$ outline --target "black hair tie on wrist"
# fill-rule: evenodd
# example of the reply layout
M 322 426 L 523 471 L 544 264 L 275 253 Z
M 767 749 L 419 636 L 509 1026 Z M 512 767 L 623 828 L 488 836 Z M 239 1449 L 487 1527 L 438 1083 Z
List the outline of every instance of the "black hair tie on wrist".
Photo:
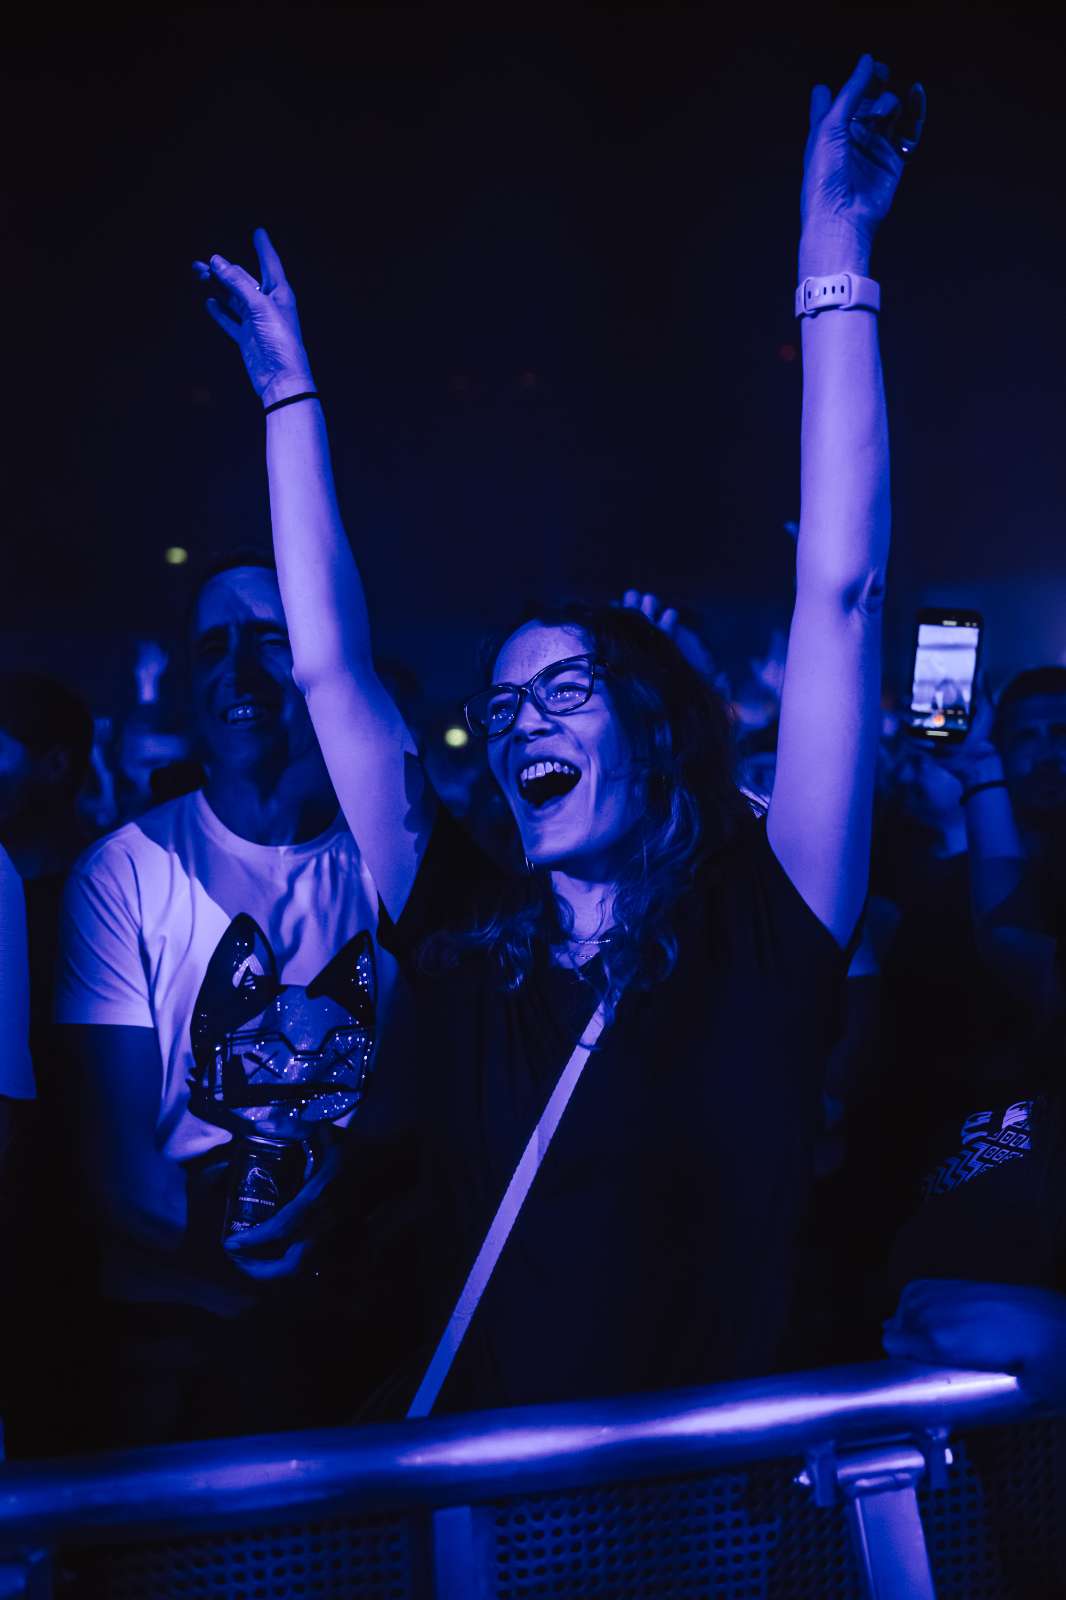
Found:
M 306 391 L 284 398 L 264 407 L 264 415 L 268 415 L 284 407 L 306 400 L 320 400 L 318 393 L 314 391 Z
M 1005 778 L 997 780 L 989 780 L 972 786 L 964 790 L 960 797 L 960 804 L 964 804 L 973 796 L 983 791 L 998 788 L 1008 788 Z

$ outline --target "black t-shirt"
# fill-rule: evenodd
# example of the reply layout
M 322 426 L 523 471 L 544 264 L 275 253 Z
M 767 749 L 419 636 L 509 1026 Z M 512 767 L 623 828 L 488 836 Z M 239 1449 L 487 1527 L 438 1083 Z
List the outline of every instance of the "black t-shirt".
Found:
M 770 1370 L 785 1326 L 792 1284 L 794 1245 L 806 1211 L 824 1062 L 835 1035 L 846 957 L 789 881 L 768 845 L 764 826 L 753 820 L 678 909 L 679 959 L 670 978 L 647 991 L 627 994 L 587 1065 L 447 1381 L 438 1410 L 535 1403 L 713 1381 Z M 433 1292 L 424 1330 L 433 1348 L 539 1115 L 597 1002 L 587 978 L 551 963 L 547 949 L 519 989 L 507 993 L 483 956 L 472 956 L 441 976 L 424 971 L 418 957 L 423 938 L 492 904 L 502 875 L 450 818 L 441 815 L 405 912 L 395 928 L 385 920 L 379 936 L 407 969 L 416 991 L 421 1034 L 418 1091 L 429 1198 L 421 1226 Z

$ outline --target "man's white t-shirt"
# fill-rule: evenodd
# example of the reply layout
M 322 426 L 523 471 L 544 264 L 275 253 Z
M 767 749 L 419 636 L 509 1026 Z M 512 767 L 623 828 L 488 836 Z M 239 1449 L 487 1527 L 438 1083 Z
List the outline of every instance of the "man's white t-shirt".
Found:
M 308 985 L 361 930 L 376 931 L 378 894 L 342 817 L 324 834 L 301 845 L 271 846 L 250 842 L 226 829 L 198 791 L 149 811 L 92 846 L 76 863 L 65 891 L 56 1020 L 65 1024 L 116 1025 L 155 1029 L 164 1077 L 157 1126 L 157 1148 L 174 1159 L 185 1161 L 228 1139 L 228 1134 L 190 1112 L 188 1078 L 195 1068 L 189 1025 L 210 960 L 238 914 L 251 916 L 265 936 L 283 984 Z M 391 984 L 378 951 L 379 1003 Z

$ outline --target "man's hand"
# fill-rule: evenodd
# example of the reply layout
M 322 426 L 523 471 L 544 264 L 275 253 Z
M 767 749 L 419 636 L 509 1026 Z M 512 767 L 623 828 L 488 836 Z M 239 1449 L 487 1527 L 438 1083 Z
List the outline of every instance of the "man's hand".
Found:
M 295 298 L 278 255 L 265 230 L 259 228 L 252 234 L 261 273 L 258 282 L 245 270 L 215 253 L 208 262 L 194 261 L 193 270 L 200 281 L 217 291 L 205 304 L 210 315 L 239 347 L 253 388 L 265 404 L 314 388 L 300 327 Z
M 1001 780 L 1003 776 L 1002 762 L 998 751 L 991 738 L 995 717 L 995 709 L 983 679 L 979 678 L 975 686 L 975 705 L 970 727 L 964 739 L 958 743 L 935 747 L 932 753 L 940 766 L 959 782 L 960 792 L 976 783 Z
M 887 1355 L 931 1363 L 1017 1373 L 1023 1390 L 1040 1404 L 1055 1407 L 1066 1405 L 1066 1296 L 1044 1288 L 948 1279 L 918 1279 L 906 1286 L 894 1316 L 885 1323 L 883 1343 Z
M 279 1279 L 293 1276 L 307 1264 L 308 1255 L 321 1233 L 328 1206 L 327 1191 L 339 1171 L 342 1160 L 342 1139 L 334 1139 L 327 1148 L 314 1172 L 294 1198 L 275 1213 L 268 1221 L 234 1235 L 225 1242 L 224 1248 L 231 1262 L 249 1277 L 261 1280 Z
M 843 239 L 854 244 L 854 259 L 800 261 L 804 274 L 847 270 L 866 271 L 874 233 L 891 206 L 906 158 L 918 144 L 925 118 L 925 95 L 920 83 L 911 86 L 905 107 L 887 88 L 888 69 L 865 54 L 835 99 L 826 85 L 817 85 L 812 91 L 801 200 L 801 218 L 805 234 L 834 237 L 839 256 Z

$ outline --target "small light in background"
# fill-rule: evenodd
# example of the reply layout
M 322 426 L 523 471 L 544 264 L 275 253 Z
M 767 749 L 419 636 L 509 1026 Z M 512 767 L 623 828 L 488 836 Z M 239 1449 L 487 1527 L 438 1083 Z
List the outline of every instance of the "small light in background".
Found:
M 443 738 L 446 745 L 457 749 L 466 746 L 469 742 L 469 734 L 464 728 L 457 726 L 450 726 L 444 731 Z
M 787 364 L 795 361 L 798 357 L 799 352 L 796 346 L 791 343 L 783 343 L 778 348 L 778 356 L 779 360 Z
M 188 552 L 185 548 L 177 546 L 174 546 L 165 548 L 164 555 L 164 560 L 169 565 L 176 566 L 185 564 L 188 560 Z

